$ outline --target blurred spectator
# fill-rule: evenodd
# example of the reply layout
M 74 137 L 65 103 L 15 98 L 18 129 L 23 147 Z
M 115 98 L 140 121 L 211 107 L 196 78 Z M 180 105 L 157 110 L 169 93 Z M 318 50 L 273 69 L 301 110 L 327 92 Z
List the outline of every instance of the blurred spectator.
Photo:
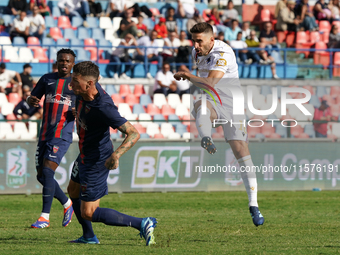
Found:
M 102 7 L 100 2 L 95 2 L 95 0 L 88 0 L 89 7 L 90 11 L 90 15 L 91 14 L 95 17 L 100 17 L 102 12 Z
M 275 8 L 274 15 L 275 19 L 278 19 L 279 14 L 281 10 L 285 8 L 287 5 L 287 0 L 279 0 L 276 5 Z
M 322 121 L 330 121 L 332 120 L 337 121 L 337 119 L 336 117 L 332 117 L 329 106 L 326 100 L 322 100 L 321 104 L 319 108 L 315 108 L 313 121 L 314 120 L 319 122 L 315 122 L 314 125 L 315 134 L 317 138 L 321 137 L 326 138 L 327 136 L 327 122 L 323 123 L 319 123 Z
M 250 27 L 250 23 L 248 22 L 243 22 L 242 27 L 242 36 L 243 40 L 244 40 L 250 36 L 250 31 L 251 31 L 249 27 Z
M 32 71 L 32 67 L 29 63 L 23 65 L 23 71 L 24 72 L 20 73 L 21 81 L 23 85 L 21 86 L 28 86 L 30 90 L 32 90 L 35 84 L 35 83 L 32 76 L 31 75 Z M 18 82 L 18 81 L 17 77 L 14 77 L 14 81 Z
M 248 47 L 246 43 L 243 41 L 242 40 L 242 33 L 240 30 L 237 35 L 237 39 L 235 40 L 230 41 L 230 47 L 232 47 L 234 49 L 239 49 L 238 52 L 238 57 L 239 57 L 241 62 L 247 64 L 251 64 L 252 62 L 252 57 L 250 57 L 248 58 L 247 52 L 248 54 L 248 50 L 245 49 Z M 259 59 L 258 60 L 259 62 Z
M 21 98 L 22 96 L 22 81 L 20 76 L 18 72 L 6 69 L 6 67 L 5 63 L 1 63 L 0 66 L 0 92 L 7 94 L 12 93 L 10 92 L 17 93 L 18 93 Z M 11 88 L 7 88 L 8 83 L 14 84 Z M 12 78 L 16 77 L 18 82 L 17 82 Z
M 150 62 L 154 61 L 158 61 L 158 70 L 160 70 L 162 65 L 162 57 L 158 55 L 158 48 L 159 46 L 156 40 L 157 38 L 157 31 L 153 30 L 150 36 L 144 36 L 138 39 L 137 41 L 137 45 L 140 46 L 148 47 L 145 52 L 145 48 L 138 48 L 137 47 L 136 52 L 137 53 L 133 60 L 141 61 L 144 62 L 145 60 L 145 53 L 148 61 L 148 64 L 145 71 L 147 75 L 148 78 L 152 78 L 151 74 L 149 73 L 150 67 Z M 154 48 L 149 48 L 152 46 Z M 133 70 L 134 68 L 136 66 L 133 66 Z
M 52 68 L 52 72 L 55 73 L 53 72 L 58 72 L 58 70 L 57 63 L 53 63 Z
M 270 49 L 278 49 L 279 47 L 277 40 L 276 34 L 275 33 L 272 29 L 272 24 L 271 22 L 267 22 L 264 24 L 264 28 L 265 29 L 261 30 L 259 37 L 259 41 L 265 45 L 265 48 Z
M 315 3 L 313 11 L 315 19 L 320 20 L 328 20 L 330 21 L 332 17 L 331 12 L 328 8 L 328 4 L 324 1 L 326 0 L 319 0 Z
M 119 30 L 118 29 L 119 38 L 123 38 L 128 34 L 132 34 L 135 38 L 137 35 L 137 27 L 135 22 L 131 20 L 133 14 L 131 9 L 129 9 L 125 11 L 125 13 L 124 18 L 121 20 Z
M 173 32 L 174 32 L 178 33 L 177 24 L 175 16 L 175 9 L 173 7 L 169 7 L 167 10 L 166 25 L 168 33 Z
M 26 0 L 9 0 L 7 7 L 6 13 L 8 14 L 15 15 L 19 15 L 22 11 L 26 12 L 28 9 L 28 5 Z
M 314 31 L 318 30 L 318 26 L 315 20 L 315 18 L 313 14 L 310 10 L 309 3 L 308 5 L 308 0 L 301 0 L 296 2 L 295 11 L 295 17 L 301 21 L 299 28 L 305 31 Z
M 175 80 L 176 85 L 177 87 L 177 91 L 180 97 L 182 97 L 183 94 L 190 94 L 190 82 L 187 80 L 181 80 L 179 81 Z M 190 72 L 190 71 L 185 65 L 181 65 L 178 70 L 179 71 Z
M 82 17 L 84 20 L 89 13 L 90 15 L 90 12 L 89 3 L 85 0 L 59 0 L 58 5 L 58 7 L 71 19 L 73 16 Z
M 27 39 L 29 35 L 30 22 L 28 18 L 26 17 L 26 13 L 25 11 L 21 11 L 20 16 L 16 17 L 13 22 L 13 25 L 11 29 L 10 35 L 12 42 L 14 37 L 23 37 L 27 43 Z
M 177 0 L 178 5 L 177 14 L 179 18 L 185 18 L 189 19 L 193 18 L 195 11 L 195 0 Z
M 211 25 L 213 29 L 213 35 L 215 39 L 217 36 L 217 27 L 215 25 L 215 21 L 212 19 L 210 19 L 207 23 Z
M 217 40 L 218 40 L 222 41 L 226 43 L 226 41 L 224 39 L 224 32 L 219 32 L 217 36 Z
M 31 95 L 31 92 L 29 87 L 27 86 L 23 86 L 23 90 L 24 90 L 23 94 L 22 99 L 15 107 L 13 111 L 18 120 L 25 120 L 29 119 L 32 120 L 37 120 L 42 118 L 43 110 L 41 106 L 35 107 L 29 105 L 26 101 L 27 97 Z
M 113 64 L 114 78 L 118 80 L 118 76 L 123 79 L 131 79 L 126 74 L 132 67 L 132 59 L 129 54 L 128 52 L 129 48 L 125 48 L 117 47 L 112 53 L 111 58 L 111 62 L 115 64 L 114 66 Z M 119 45 L 122 46 L 137 46 L 137 42 L 133 35 L 131 34 L 127 34 L 124 39 L 122 39 Z M 124 63 L 125 68 L 124 72 L 120 72 L 122 71 L 122 67 L 121 63 Z
M 33 12 L 34 6 L 38 6 L 39 10 L 39 13 L 44 17 L 46 16 L 50 16 L 51 14 L 51 12 L 48 6 L 47 5 L 46 0 L 30 0 L 30 9 L 33 14 Z
M 228 43 L 233 40 L 236 40 L 238 32 L 242 31 L 241 30 L 238 25 L 239 25 L 239 22 L 235 19 L 233 20 L 232 21 L 232 25 L 230 29 L 228 26 L 225 32 L 225 39 L 227 42 Z
M 334 24 L 333 26 L 332 24 L 331 30 L 329 36 L 328 48 L 340 48 L 340 33 L 338 33 L 338 26 Z
M 270 64 L 271 66 L 271 71 L 274 79 L 279 79 L 279 78 L 276 73 L 276 67 L 273 56 L 268 55 L 268 53 L 264 50 L 260 50 L 254 51 L 249 49 L 248 56 L 248 57 L 252 58 L 254 62 L 257 62 L 261 64 Z M 265 44 L 264 43 L 260 43 L 258 39 L 256 37 L 256 33 L 253 29 L 250 34 L 250 38 L 246 39 L 246 43 L 248 47 L 249 48 L 253 47 L 260 48 L 264 48 Z M 258 56 L 259 54 L 260 58 L 259 60 Z
M 282 31 L 292 31 L 296 32 L 298 30 L 298 26 L 301 21 L 300 20 L 300 19 L 295 18 L 294 8 L 295 6 L 295 2 L 291 0 L 289 0 L 286 7 L 281 8 L 281 9 L 278 15 L 276 27 L 277 30 Z
M 234 9 L 234 5 L 232 0 L 229 0 L 227 5 L 227 9 L 223 12 L 222 20 L 225 26 L 226 26 L 230 27 L 231 25 L 232 20 L 238 20 L 238 13 L 236 9 Z
M 137 34 L 138 38 L 139 38 L 148 34 L 148 29 L 146 25 L 142 23 L 144 19 L 142 15 L 139 15 L 138 18 L 138 22 L 136 26 L 137 28 Z
M 338 0 L 330 0 L 329 3 L 328 8 L 329 8 L 331 12 L 333 22 L 335 20 L 340 20 L 340 11 L 339 9 L 340 5 L 340 1 Z
M 219 12 L 217 8 L 215 6 L 214 8 L 212 8 L 210 16 L 209 14 L 209 19 L 214 21 L 215 25 L 220 25 L 222 22 L 221 21 Z
M 180 33 L 179 38 L 180 42 L 180 46 L 184 46 L 183 47 L 187 46 L 191 46 L 191 44 L 189 40 L 187 39 L 187 35 L 185 31 L 182 30 Z
M 175 56 L 176 58 L 178 51 L 179 46 L 180 48 L 180 40 L 176 37 L 178 37 L 176 32 L 174 30 L 172 33 L 171 31 L 169 38 L 165 38 L 164 41 L 164 46 L 170 47 L 174 47 L 175 48 L 170 48 L 164 49 L 162 54 L 161 54 L 163 58 L 163 61 L 165 61 L 169 63 L 174 63 L 175 61 Z M 177 68 L 173 67 L 173 70 Z
M 194 13 L 193 17 L 189 19 L 188 18 L 187 25 L 187 31 L 191 31 L 190 30 L 194 25 L 198 23 L 205 22 L 203 18 L 201 16 L 198 10 L 197 9 Z
M 133 3 L 129 1 L 128 1 L 110 0 L 107 11 L 108 15 L 111 19 L 115 17 L 122 17 L 124 13 L 124 11 L 128 9 L 130 7 L 132 7 Z
M 159 23 L 154 26 L 154 31 L 157 31 L 158 35 L 157 33 L 157 38 L 166 38 L 168 37 L 168 33 L 167 29 L 166 24 L 165 25 L 166 19 L 164 17 L 160 17 L 162 18 L 159 18 Z
M 30 36 L 33 36 L 39 38 L 40 41 L 42 41 L 43 34 L 45 30 L 45 21 L 41 14 L 39 14 L 39 10 L 38 6 L 34 6 L 33 10 L 33 14 L 28 17 L 28 18 L 30 22 L 30 28 L 29 32 Z
M 177 86 L 174 78 L 174 74 L 170 71 L 170 64 L 166 62 L 164 62 L 160 71 L 158 71 L 155 77 L 154 94 L 158 93 L 162 93 L 166 96 L 170 93 L 176 93 L 177 91 Z

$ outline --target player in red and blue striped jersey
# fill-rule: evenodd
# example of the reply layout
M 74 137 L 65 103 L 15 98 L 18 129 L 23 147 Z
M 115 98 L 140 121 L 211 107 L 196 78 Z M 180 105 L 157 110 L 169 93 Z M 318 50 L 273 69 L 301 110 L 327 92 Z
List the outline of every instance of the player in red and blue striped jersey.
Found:
M 123 214 L 113 209 L 99 207 L 100 200 L 103 196 L 108 194 L 107 180 L 110 169 L 116 169 L 119 164 L 119 158 L 131 148 L 139 140 L 139 133 L 125 118 L 121 117 L 110 96 L 103 90 L 98 82 L 99 74 L 98 66 L 88 60 L 75 65 L 73 71 L 71 85 L 74 92 L 77 96 L 76 103 L 76 111 L 77 129 L 79 137 L 79 147 L 80 153 L 74 165 L 68 189 L 68 192 L 73 202 L 74 211 L 83 229 L 83 235 L 79 238 L 70 242 L 77 243 L 82 243 L 97 244 L 99 242 L 92 229 L 91 222 L 101 222 L 107 225 L 116 226 L 130 226 L 140 231 L 140 235 L 146 239 L 146 245 L 155 244 L 153 233 L 156 223 L 156 219 L 151 217 L 139 218 Z M 109 132 L 110 127 L 117 129 L 126 135 L 125 139 L 119 147 L 114 151 Z
M 42 97 L 45 95 L 43 110 L 44 110 L 42 124 L 40 131 L 39 140 L 36 153 L 36 159 L 37 179 L 43 186 L 43 206 L 41 216 L 35 223 L 30 226 L 33 228 L 44 228 L 49 226 L 49 216 L 52 203 L 54 197 L 58 199 L 64 208 L 64 216 L 62 225 L 66 226 L 70 223 L 73 213 L 72 201 L 65 195 L 54 178 L 55 171 L 59 165 L 61 160 L 67 151 L 72 141 L 72 133 L 74 125 L 74 117 L 71 110 L 74 106 L 76 97 L 70 85 L 71 79 L 71 72 L 74 65 L 76 55 L 71 49 L 62 49 L 57 52 L 57 64 L 58 72 L 45 74 L 40 79 L 27 100 L 28 104 L 37 107 Z

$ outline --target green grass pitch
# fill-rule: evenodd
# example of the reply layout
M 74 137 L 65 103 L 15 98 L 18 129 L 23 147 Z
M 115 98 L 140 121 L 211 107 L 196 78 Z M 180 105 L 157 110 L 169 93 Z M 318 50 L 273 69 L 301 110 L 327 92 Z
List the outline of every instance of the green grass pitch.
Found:
M 265 218 L 265 224 L 257 228 L 253 224 L 248 210 L 246 192 L 215 192 L 161 193 L 140 193 L 110 194 L 102 199 L 101 206 L 112 208 L 124 213 L 139 217 L 152 216 L 158 218 L 158 225 L 155 230 L 156 245 L 149 247 L 145 247 L 145 241 L 138 236 L 138 230 L 127 228 L 107 226 L 101 223 L 94 223 L 94 231 L 102 244 L 98 245 L 71 244 L 66 241 L 80 237 L 82 232 L 75 216 L 69 226 L 64 229 L 61 225 L 64 210 L 58 201 L 54 200 L 50 218 L 51 227 L 44 229 L 31 229 L 30 225 L 39 218 L 41 207 L 41 195 L 0 195 L 0 254 L 102 254 L 253 254 L 340 254 L 340 240 L 339 236 L 340 222 L 339 206 L 340 198 L 340 191 L 325 191 L 317 192 L 259 192 L 258 196 L 261 212 Z

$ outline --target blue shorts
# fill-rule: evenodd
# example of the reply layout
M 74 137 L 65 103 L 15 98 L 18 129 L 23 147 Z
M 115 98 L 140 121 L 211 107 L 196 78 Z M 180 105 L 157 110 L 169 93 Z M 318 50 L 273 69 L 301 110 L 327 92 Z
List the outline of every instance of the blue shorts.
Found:
M 43 166 L 43 159 L 47 159 L 56 163 L 59 165 L 63 157 L 66 153 L 71 143 L 65 140 L 58 138 L 57 138 L 47 141 L 41 141 L 39 140 L 37 147 L 35 159 L 37 168 Z
M 81 163 L 80 155 L 78 156 L 74 164 L 72 171 L 71 178 L 74 182 L 79 183 L 81 187 L 80 194 L 80 199 L 84 201 L 95 201 L 99 199 L 108 194 L 107 178 L 110 170 L 105 167 L 104 162 L 99 163 L 89 166 Z

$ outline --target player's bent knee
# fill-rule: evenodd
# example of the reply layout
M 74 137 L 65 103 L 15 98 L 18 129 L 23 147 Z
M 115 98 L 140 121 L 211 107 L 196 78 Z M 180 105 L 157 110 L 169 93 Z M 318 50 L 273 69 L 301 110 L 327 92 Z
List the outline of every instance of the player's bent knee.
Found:
M 81 212 L 81 216 L 82 218 L 87 220 L 92 221 L 92 218 L 94 211 L 92 208 L 86 208 L 86 207 L 82 209 Z

